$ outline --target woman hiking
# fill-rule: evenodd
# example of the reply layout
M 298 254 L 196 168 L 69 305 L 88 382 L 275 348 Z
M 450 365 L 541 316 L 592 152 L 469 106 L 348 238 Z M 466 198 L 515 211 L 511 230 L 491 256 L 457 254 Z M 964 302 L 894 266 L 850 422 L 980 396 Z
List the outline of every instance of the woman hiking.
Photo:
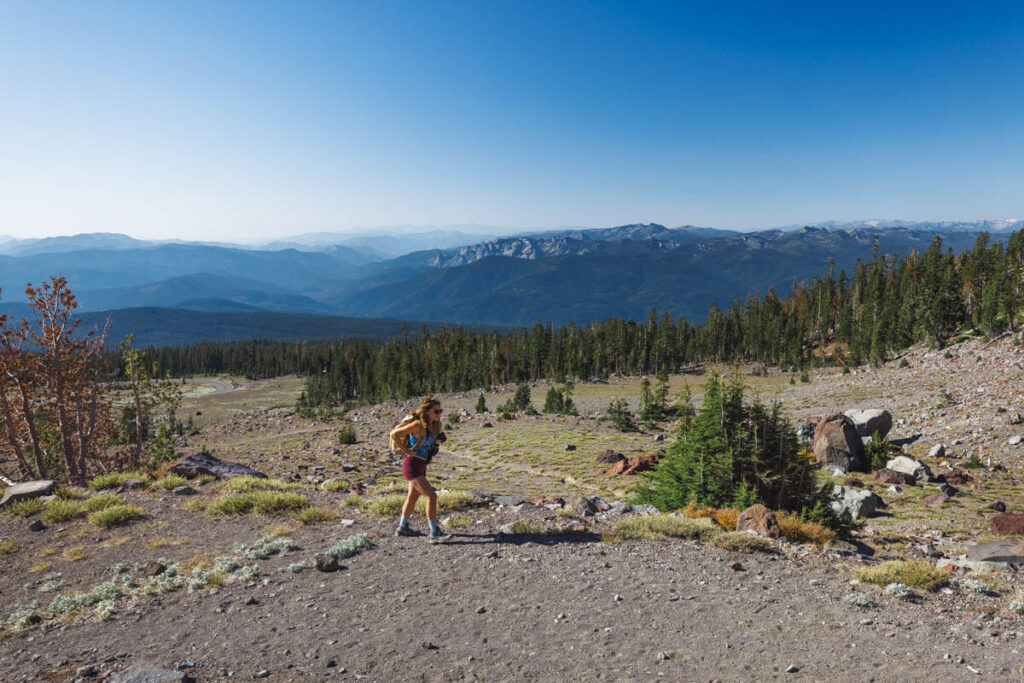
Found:
M 409 527 L 409 518 L 413 514 L 417 500 L 422 496 L 427 499 L 426 514 L 430 530 L 429 543 L 443 543 L 450 540 L 451 536 L 441 531 L 437 519 L 437 494 L 426 478 L 427 465 L 437 449 L 437 444 L 445 440 L 441 424 L 442 407 L 439 401 L 431 396 L 422 400 L 420 407 L 409 415 L 390 432 L 391 449 L 404 456 L 402 472 L 409 485 L 399 524 L 395 532 L 395 536 L 415 536 L 420 534 Z

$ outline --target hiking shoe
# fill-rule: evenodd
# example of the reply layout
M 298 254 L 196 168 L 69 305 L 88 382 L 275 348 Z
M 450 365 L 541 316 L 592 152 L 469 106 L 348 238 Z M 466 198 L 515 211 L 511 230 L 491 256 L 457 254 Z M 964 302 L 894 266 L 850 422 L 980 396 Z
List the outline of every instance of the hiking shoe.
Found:
M 395 536 L 420 536 L 421 533 L 407 526 L 396 528 L 395 532 Z
M 438 534 L 431 534 L 428 539 L 430 543 L 435 544 L 446 543 L 452 539 L 452 537 L 450 534 L 440 533 Z

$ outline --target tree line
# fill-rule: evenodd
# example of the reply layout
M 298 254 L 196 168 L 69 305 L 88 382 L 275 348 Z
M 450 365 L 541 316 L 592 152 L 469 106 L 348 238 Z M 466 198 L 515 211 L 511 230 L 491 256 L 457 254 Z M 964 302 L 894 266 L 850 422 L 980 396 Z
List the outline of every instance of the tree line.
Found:
M 407 333 L 382 342 L 359 339 L 324 341 L 213 343 L 148 350 L 151 358 L 174 375 L 229 373 L 257 378 L 293 374 L 308 377 L 300 405 L 311 408 L 339 405 L 347 401 L 367 402 L 545 379 L 561 382 L 621 375 L 678 372 L 694 364 L 706 362 L 754 362 L 781 366 L 794 370 L 824 363 L 845 365 L 878 364 L 912 344 L 925 342 L 940 348 L 959 333 L 994 335 L 1013 329 L 1024 295 L 1022 272 L 1023 233 L 1015 231 L 1006 242 L 992 242 L 987 233 L 980 233 L 973 247 L 956 255 L 936 236 L 928 249 L 901 256 L 878 254 L 877 245 L 870 259 L 857 261 L 851 273 L 831 267 L 825 273 L 796 284 L 786 296 L 772 290 L 735 299 L 726 310 L 712 304 L 702 325 L 652 311 L 646 321 L 616 319 L 557 327 L 542 322 L 507 333 L 473 331 L 457 326 L 443 326 L 411 338 Z

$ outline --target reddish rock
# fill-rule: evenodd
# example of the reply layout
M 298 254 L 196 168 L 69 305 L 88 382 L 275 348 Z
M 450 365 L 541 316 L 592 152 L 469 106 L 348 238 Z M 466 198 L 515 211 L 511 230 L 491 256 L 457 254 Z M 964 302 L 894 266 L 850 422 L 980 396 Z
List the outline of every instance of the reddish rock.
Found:
M 615 463 L 620 461 L 626 459 L 623 454 L 612 450 L 607 450 L 595 457 L 598 463 Z
M 824 413 L 817 413 L 806 416 L 800 422 L 807 424 L 807 423 L 812 424 L 816 426 L 824 420 L 828 415 Z
M 955 485 L 961 485 L 965 484 L 971 480 L 971 476 L 962 470 L 956 469 L 945 475 L 945 481 L 950 484 Z
M 743 511 L 738 517 L 736 531 L 753 531 L 759 535 L 770 538 L 777 538 L 781 537 L 781 531 L 776 517 L 772 511 L 762 504 L 754 504 Z
M 603 471 L 603 475 L 619 475 L 624 473 L 629 464 L 628 460 L 623 459 L 616 462 Z
M 990 529 L 992 533 L 1001 536 L 1011 536 L 1024 535 L 1024 514 L 1010 513 L 1002 513 L 993 517 L 990 521 Z
M 874 472 L 874 479 L 884 484 L 909 485 L 916 485 L 916 479 L 913 475 L 884 468 Z
M 620 475 L 618 474 L 630 475 L 653 469 L 660 459 L 660 453 L 651 455 L 634 457 L 635 458 L 623 459 L 615 462 L 602 473 L 606 475 Z
M 350 495 L 358 496 L 363 495 L 364 491 L 363 485 L 359 483 L 354 483 L 356 484 L 351 485 L 349 491 Z
M 843 486 L 854 487 L 859 488 L 863 488 L 864 486 L 863 482 L 859 479 L 854 477 L 850 477 L 843 481 Z
M 952 499 L 943 495 L 931 494 L 925 496 L 921 499 L 924 504 L 933 507 L 941 507 L 944 503 L 948 502 Z
M 851 419 L 840 413 L 836 413 L 825 418 L 816 428 L 812 448 L 817 462 L 823 466 L 836 465 L 849 471 L 856 470 L 864 471 L 863 444 Z

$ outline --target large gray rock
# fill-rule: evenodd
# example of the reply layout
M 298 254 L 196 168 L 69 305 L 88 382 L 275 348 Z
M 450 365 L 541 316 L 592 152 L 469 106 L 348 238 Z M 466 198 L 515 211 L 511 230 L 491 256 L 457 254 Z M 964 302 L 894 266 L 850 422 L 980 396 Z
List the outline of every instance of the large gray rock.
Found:
M 850 410 L 845 412 L 846 416 L 852 420 L 859 436 L 868 437 L 876 435 L 880 438 L 886 437 L 893 425 L 892 415 L 889 411 L 880 409 L 866 409 L 864 410 Z
M 139 662 L 131 665 L 122 671 L 114 674 L 110 679 L 114 683 L 184 683 L 189 680 L 188 676 L 183 672 L 168 668 L 158 664 Z
M 267 475 L 246 466 L 221 460 L 208 453 L 201 452 L 186 457 L 170 467 L 170 472 L 187 478 L 192 479 L 204 474 L 222 478 L 246 475 L 265 479 Z
M 918 481 L 930 481 L 934 478 L 928 466 L 921 462 L 906 456 L 901 455 L 889 460 L 886 465 L 886 469 L 904 473 L 912 476 Z
M 55 484 L 54 480 L 40 480 L 36 481 L 26 482 L 16 484 L 6 489 L 3 496 L 0 500 L 0 509 L 11 503 L 21 500 L 33 498 L 49 494 L 53 491 Z
M 830 505 L 835 513 L 840 515 L 848 511 L 852 519 L 857 519 L 865 517 L 886 506 L 881 498 L 869 490 L 858 490 L 851 487 L 835 485 L 833 489 L 833 501 Z
M 865 470 L 865 465 L 863 453 L 863 444 L 851 419 L 840 413 L 836 413 L 827 417 L 819 423 L 815 430 L 815 434 L 812 447 L 817 462 L 823 466 L 835 465 L 847 470 Z
M 969 548 L 966 556 L 969 561 L 980 562 L 1004 562 L 1017 564 L 1024 563 L 1024 538 L 1004 538 L 998 540 L 974 545 Z

